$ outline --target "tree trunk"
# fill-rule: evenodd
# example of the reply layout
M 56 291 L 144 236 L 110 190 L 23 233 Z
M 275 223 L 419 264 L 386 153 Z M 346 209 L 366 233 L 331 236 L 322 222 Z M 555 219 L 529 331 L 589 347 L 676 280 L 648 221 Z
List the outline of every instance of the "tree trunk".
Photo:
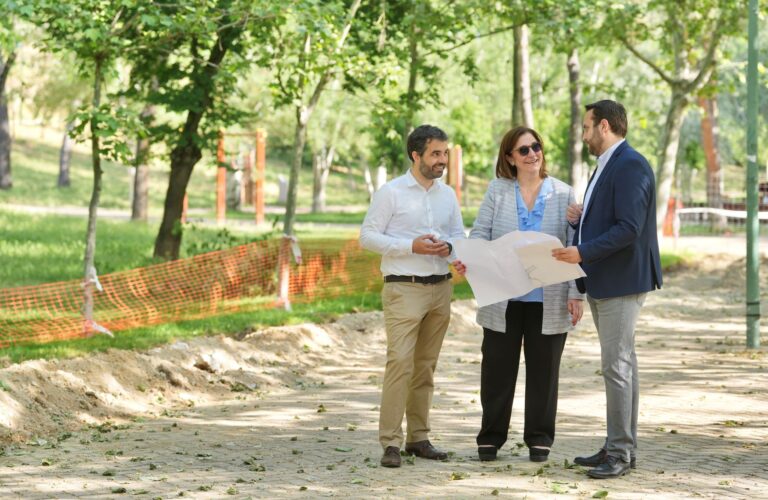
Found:
M 212 95 L 215 89 L 215 79 L 225 54 L 232 44 L 240 35 L 242 30 L 233 25 L 221 31 L 212 49 L 206 64 L 200 65 L 198 71 L 192 80 L 200 91 L 200 100 L 191 106 L 178 142 L 171 152 L 171 172 L 164 205 L 164 211 L 159 231 L 155 241 L 154 256 L 169 260 L 178 259 L 182 240 L 182 225 L 181 218 L 186 190 L 193 168 L 202 156 L 198 132 L 201 120 L 212 104 Z
M 57 183 L 58 188 L 70 187 L 70 168 L 73 142 L 70 136 L 71 131 L 74 127 L 74 122 L 71 121 L 67 123 L 65 131 L 63 135 L 61 149 L 60 149 L 59 172 Z
M 702 137 L 702 146 L 704 150 L 706 161 L 706 187 L 707 203 L 708 207 L 723 208 L 723 179 L 718 147 L 719 135 L 719 129 L 717 119 L 717 102 L 715 97 L 709 98 L 699 97 L 699 104 L 702 109 L 701 127 Z M 727 226 L 727 218 L 722 215 L 714 215 L 712 219 L 714 228 L 723 229 Z
M 93 292 L 97 282 L 97 272 L 94 265 L 96 248 L 96 235 L 97 213 L 102 183 L 102 171 L 100 157 L 100 142 L 98 132 L 98 121 L 92 116 L 90 126 L 91 135 L 92 155 L 93 185 L 89 208 L 86 237 L 86 245 L 84 259 L 84 312 L 85 322 L 84 333 L 91 333 L 93 318 Z M 102 59 L 96 59 L 95 63 L 92 106 L 92 110 L 97 110 L 100 106 L 101 89 L 103 76 L 102 71 Z
M 680 133 L 688 100 L 687 95 L 678 89 L 673 88 L 663 133 L 660 139 L 659 154 L 657 161 L 656 179 L 657 189 L 656 213 L 657 217 L 657 228 L 661 230 L 667 211 L 667 205 L 670 198 L 680 137 Z
M 570 123 L 568 139 L 568 153 L 570 180 L 577 200 L 581 200 L 585 192 L 588 176 L 582 160 L 582 152 L 583 148 L 582 135 L 580 68 L 577 48 L 573 48 L 568 56 L 567 63 L 569 78 L 570 110 Z
M 529 46 L 528 28 L 526 24 L 514 28 L 514 36 L 513 97 L 512 126 L 516 126 L 520 125 L 533 128 L 534 124 L 530 83 Z
M 8 75 L 16 56 L 16 52 L 11 52 L 4 62 L 0 57 L 0 189 L 9 189 L 12 187 L 11 162 L 11 149 L 12 143 L 9 118 L 7 97 L 5 91 L 5 87 Z
M 186 189 L 194 167 L 202 156 L 201 150 L 193 140 L 193 136 L 197 136 L 199 121 L 195 124 L 186 126 L 178 145 L 171 151 L 171 171 L 165 199 L 163 216 L 154 249 L 154 256 L 173 261 L 179 257 L 182 235 L 182 226 L 181 217 L 183 209 L 183 201 L 186 193 Z M 187 123 L 189 124 L 191 115 L 200 115 L 200 113 L 189 112 Z
M 301 105 L 296 107 L 296 123 L 294 139 L 294 158 L 290 173 L 284 223 L 284 234 L 289 235 L 293 235 L 293 227 L 295 216 L 299 173 L 301 168 L 303 153 L 306 141 L 306 133 L 310 112 L 305 106 Z
M 133 194 L 131 220 L 146 222 L 148 220 L 149 168 L 147 162 L 150 146 L 150 142 L 148 138 L 138 138 L 136 146 L 136 160 L 133 187 Z
M 134 176 L 131 220 L 144 221 L 148 221 L 149 167 L 148 162 L 151 145 L 149 137 L 137 137 L 135 157 L 135 172 Z M 145 106 L 140 115 L 141 120 L 145 126 L 149 126 L 152 122 L 155 114 L 155 107 L 149 104 Z M 155 80 L 152 87 L 156 90 L 158 85 Z
M 313 160 L 313 192 L 312 213 L 324 213 L 326 210 L 326 188 L 328 179 L 334 156 L 334 148 L 332 145 L 327 151 L 324 146 L 319 153 L 314 155 Z

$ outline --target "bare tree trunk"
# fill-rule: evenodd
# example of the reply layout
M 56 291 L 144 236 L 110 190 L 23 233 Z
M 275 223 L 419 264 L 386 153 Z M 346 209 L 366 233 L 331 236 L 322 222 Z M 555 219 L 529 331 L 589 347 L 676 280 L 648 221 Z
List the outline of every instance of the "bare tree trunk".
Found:
M 660 139 L 659 154 L 657 161 L 656 179 L 657 187 L 657 227 L 661 230 L 667 211 L 667 206 L 670 195 L 674 176 L 676 159 L 679 146 L 680 134 L 686 108 L 688 104 L 688 96 L 680 90 L 673 88 L 664 130 Z
M 335 154 L 334 145 L 327 149 L 324 146 L 319 153 L 314 155 L 313 166 L 313 192 L 312 213 L 324 213 L 326 210 L 326 190 L 327 182 Z
M 60 151 L 59 168 L 59 173 L 57 181 L 57 187 L 59 188 L 70 187 L 70 169 L 72 153 L 72 148 L 73 142 L 70 136 L 71 131 L 74 127 L 74 121 L 69 121 L 64 132 Z
M 13 186 L 11 171 L 11 147 L 12 143 L 9 118 L 7 97 L 5 91 L 5 87 L 8 75 L 16 56 L 16 52 L 11 52 L 5 61 L 0 58 L 0 189 L 9 189 Z
M 521 125 L 532 128 L 534 127 L 530 81 L 529 48 L 529 33 L 527 25 L 522 25 L 514 28 L 514 59 L 513 80 L 514 84 L 512 122 L 513 126 Z
M 93 320 L 93 292 L 97 282 L 97 273 L 94 265 L 96 248 L 96 234 L 97 214 L 102 184 L 102 172 L 100 157 L 100 142 L 98 132 L 98 123 L 96 118 L 92 117 L 90 125 L 92 152 L 93 185 L 89 208 L 86 237 L 86 246 L 84 258 L 84 301 L 85 333 L 90 333 Z M 94 79 L 92 105 L 93 110 L 99 109 L 100 104 L 101 90 L 103 75 L 102 60 L 97 58 L 94 73 Z
M 583 148 L 582 133 L 580 67 L 577 48 L 573 48 L 568 56 L 567 63 L 569 78 L 570 110 L 570 123 L 568 139 L 568 153 L 570 180 L 577 200 L 581 200 L 585 192 L 588 178 L 587 172 L 582 161 L 582 152 Z

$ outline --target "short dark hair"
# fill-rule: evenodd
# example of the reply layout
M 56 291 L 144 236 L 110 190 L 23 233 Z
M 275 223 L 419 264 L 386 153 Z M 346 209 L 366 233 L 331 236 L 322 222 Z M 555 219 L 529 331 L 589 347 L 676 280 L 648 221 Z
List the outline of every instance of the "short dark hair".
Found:
M 423 155 L 429 142 L 433 140 L 448 141 L 448 135 L 441 129 L 431 125 L 425 124 L 417 127 L 410 133 L 407 139 L 407 154 L 409 159 L 414 162 L 412 155 L 413 152 L 417 152 L 420 156 Z
M 613 133 L 622 137 L 626 137 L 628 126 L 628 122 L 625 108 L 621 103 L 610 100 L 602 100 L 585 106 L 586 111 L 593 111 L 593 123 L 596 127 L 604 118 L 607 121 Z
M 499 150 L 496 166 L 496 178 L 516 179 L 518 174 L 517 167 L 508 161 L 507 155 L 511 155 L 515 146 L 520 138 L 526 134 L 531 134 L 534 138 L 541 146 L 542 163 L 539 174 L 540 178 L 544 178 L 548 176 L 543 141 L 540 135 L 532 128 L 522 126 L 518 126 L 508 131 L 502 139 Z

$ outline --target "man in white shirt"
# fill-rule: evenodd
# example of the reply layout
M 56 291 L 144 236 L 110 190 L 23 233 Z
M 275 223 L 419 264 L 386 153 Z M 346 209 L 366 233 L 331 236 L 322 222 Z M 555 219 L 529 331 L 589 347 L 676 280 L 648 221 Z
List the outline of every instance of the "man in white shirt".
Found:
M 382 293 L 382 300 L 387 338 L 387 358 L 380 409 L 379 440 L 384 450 L 381 465 L 385 467 L 401 466 L 400 451 L 403 441 L 402 421 L 404 413 L 407 421 L 406 452 L 423 458 L 446 460 L 447 454 L 433 447 L 429 440 L 429 414 L 434 388 L 433 375 L 450 317 L 450 302 L 453 288 L 448 266 L 453 254 L 451 241 L 465 237 L 460 209 L 453 189 L 439 181 L 448 162 L 448 137 L 440 128 L 422 124 L 408 136 L 407 153 L 413 164 L 405 174 L 385 184 L 374 196 L 361 229 L 360 242 L 362 247 L 382 255 L 381 268 L 385 281 Z

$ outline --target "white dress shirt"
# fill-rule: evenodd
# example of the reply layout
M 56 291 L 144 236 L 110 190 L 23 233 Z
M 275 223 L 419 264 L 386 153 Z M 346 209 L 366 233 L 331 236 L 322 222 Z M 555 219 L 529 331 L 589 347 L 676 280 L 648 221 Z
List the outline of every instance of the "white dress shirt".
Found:
M 609 161 L 612 155 L 619 145 L 626 141 L 622 139 L 610 147 L 600 155 L 597 159 L 598 166 L 585 194 L 582 210 L 579 229 L 579 243 L 581 243 L 581 228 L 583 224 L 584 217 L 588 209 L 588 205 L 592 195 L 593 189 L 605 167 Z
M 454 259 L 452 255 L 446 258 L 437 256 L 414 254 L 412 248 L 413 240 L 417 237 L 426 234 L 434 234 L 438 239 L 451 242 L 465 237 L 461 213 L 454 190 L 439 180 L 435 180 L 428 190 L 424 188 L 409 170 L 405 174 L 389 182 L 375 193 L 361 228 L 360 243 L 362 247 L 382 255 L 381 268 L 383 275 L 425 276 L 449 273 L 448 262 Z

